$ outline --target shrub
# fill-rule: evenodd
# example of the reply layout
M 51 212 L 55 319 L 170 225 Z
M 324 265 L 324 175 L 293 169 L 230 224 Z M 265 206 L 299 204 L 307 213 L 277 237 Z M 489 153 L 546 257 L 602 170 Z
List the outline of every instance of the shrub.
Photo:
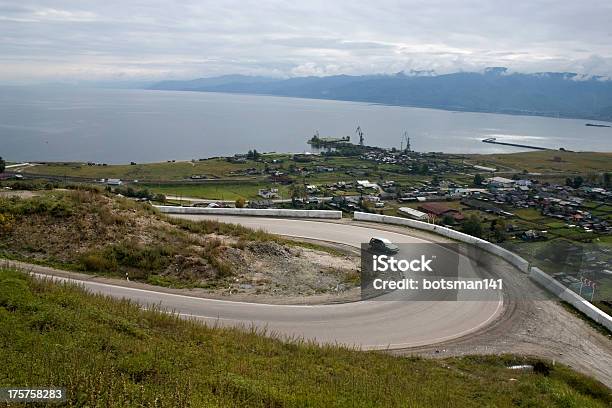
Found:
M 28 288 L 27 282 L 22 277 L 18 275 L 18 272 L 6 271 L 0 280 L 0 307 L 13 311 L 17 309 L 30 309 L 33 307 L 34 299 Z
M 462 228 L 462 232 L 480 238 L 483 232 L 481 222 L 477 216 L 473 215 L 463 222 Z
M 70 202 L 64 196 L 60 196 L 48 195 L 50 196 L 35 197 L 27 199 L 13 198 L 0 198 L 0 212 L 19 216 L 23 215 L 44 214 L 48 214 L 55 217 L 67 217 L 73 214 L 75 211 L 74 203 Z
M 49 212 L 52 216 L 57 217 L 68 217 L 74 213 L 74 209 L 69 203 L 64 200 L 59 200 L 61 201 L 56 201 L 50 205 Z
M 0 213 L 0 232 L 6 233 L 10 231 L 12 229 L 14 221 L 14 217 L 10 214 L 6 214 Z
M 115 271 L 117 268 L 117 263 L 115 258 L 105 256 L 104 254 L 94 252 L 84 255 L 81 259 L 81 263 L 86 270 L 93 271 L 103 272 L 104 271 Z
M 104 206 L 98 208 L 98 213 L 100 220 L 103 225 L 122 225 L 126 223 L 127 219 L 123 216 L 119 214 L 113 213 L 108 207 Z
M 68 331 L 73 332 L 76 328 L 77 324 L 77 320 L 72 318 L 71 313 L 69 313 L 64 309 L 59 308 L 52 304 L 41 306 L 40 310 L 35 313 L 29 321 L 29 325 L 31 328 L 40 332 L 53 331 L 51 330 Z
M 174 253 L 172 249 L 161 246 L 148 247 L 144 247 L 132 242 L 125 242 L 113 245 L 105 249 L 105 255 L 109 258 L 115 259 L 118 265 L 146 270 L 146 271 L 159 270 L 166 266 L 169 262 L 168 257 Z
M 208 260 L 212 266 L 216 269 L 219 277 L 225 277 L 233 275 L 233 271 L 230 264 L 221 257 L 217 255 L 212 254 L 208 256 Z

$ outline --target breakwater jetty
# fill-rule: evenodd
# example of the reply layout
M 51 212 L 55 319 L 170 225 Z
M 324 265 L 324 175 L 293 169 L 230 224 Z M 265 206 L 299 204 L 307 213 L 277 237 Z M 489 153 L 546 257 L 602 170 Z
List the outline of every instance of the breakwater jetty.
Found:
M 497 141 L 496 138 L 489 138 L 482 140 L 482 142 L 487 143 L 502 145 L 517 147 L 530 149 L 537 150 L 554 150 L 549 148 L 537 146 L 521 144 Z

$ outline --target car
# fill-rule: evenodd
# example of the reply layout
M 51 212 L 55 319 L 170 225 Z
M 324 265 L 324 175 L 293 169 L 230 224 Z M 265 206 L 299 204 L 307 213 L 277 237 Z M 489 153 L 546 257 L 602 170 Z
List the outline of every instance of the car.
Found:
M 391 242 L 391 241 L 385 238 L 377 237 L 372 237 L 369 243 L 371 249 L 378 252 L 390 253 L 394 254 L 399 251 L 399 247 Z

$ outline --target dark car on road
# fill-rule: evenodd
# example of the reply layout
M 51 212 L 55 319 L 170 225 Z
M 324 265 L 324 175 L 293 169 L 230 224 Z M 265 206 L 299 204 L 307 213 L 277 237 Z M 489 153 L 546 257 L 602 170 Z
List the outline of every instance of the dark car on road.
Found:
M 376 252 L 395 254 L 399 251 L 399 247 L 391 242 L 391 241 L 385 238 L 374 237 L 369 241 L 370 249 Z

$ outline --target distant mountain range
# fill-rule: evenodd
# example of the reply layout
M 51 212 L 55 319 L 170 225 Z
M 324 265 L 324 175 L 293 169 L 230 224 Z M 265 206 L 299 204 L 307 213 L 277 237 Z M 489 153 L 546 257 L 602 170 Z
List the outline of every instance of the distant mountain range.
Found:
M 483 73 L 467 72 L 438 75 L 428 72 L 415 72 L 386 75 L 303 77 L 282 79 L 253 76 L 231 75 L 182 81 L 165 81 L 154 84 L 148 88 L 156 90 L 197 91 L 256 94 L 364 102 L 462 111 L 487 112 L 579 118 L 612 121 L 612 80 L 601 77 L 583 77 L 573 73 L 554 73 L 550 72 L 531 74 L 511 73 L 504 67 L 487 68 Z

